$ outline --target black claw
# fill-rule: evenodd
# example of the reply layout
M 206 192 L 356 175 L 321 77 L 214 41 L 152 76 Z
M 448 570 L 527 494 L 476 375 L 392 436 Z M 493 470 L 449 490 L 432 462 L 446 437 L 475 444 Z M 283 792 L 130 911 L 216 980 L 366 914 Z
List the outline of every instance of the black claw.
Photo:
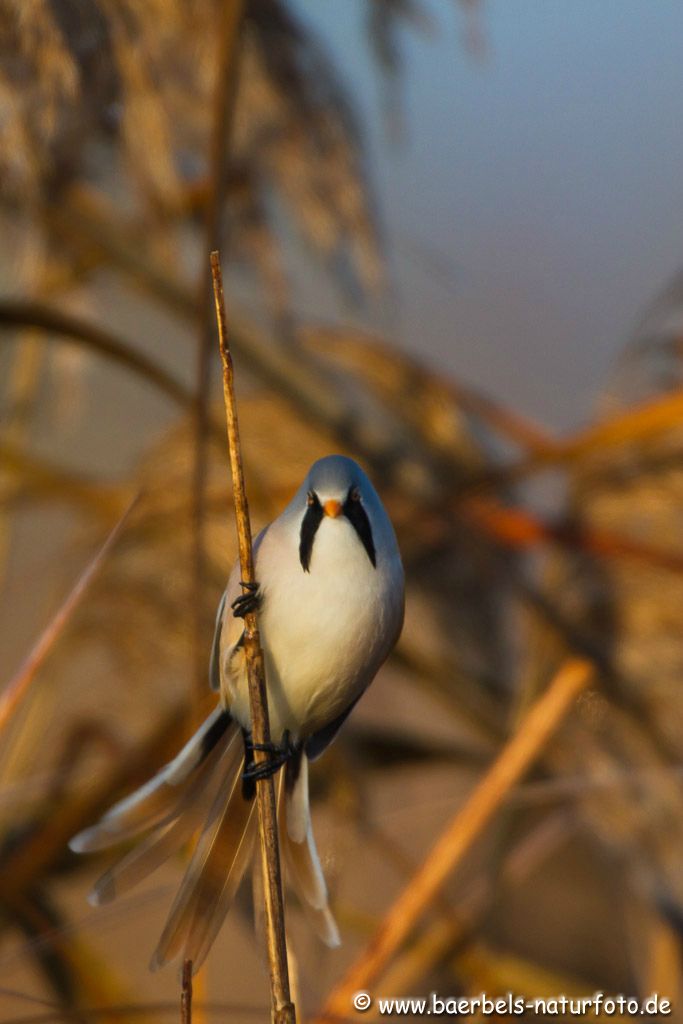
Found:
M 256 782 L 273 776 L 296 753 L 296 746 L 290 741 L 289 733 L 285 733 L 282 743 L 253 743 L 250 737 L 245 735 L 244 739 L 245 747 L 245 766 L 242 774 L 244 798 L 250 799 L 254 795 Z M 268 755 L 265 759 L 257 763 L 253 761 L 253 751 L 263 752 Z
M 276 758 L 270 758 L 262 762 L 258 763 L 253 762 L 248 766 L 244 768 L 242 775 L 243 780 L 247 782 L 253 782 L 271 777 L 280 769 L 287 759 L 280 756 Z
M 281 755 L 285 752 L 285 746 L 276 744 L 272 742 L 266 743 L 255 743 L 249 739 L 248 745 L 250 751 L 257 751 L 267 753 L 273 757 L 277 757 Z
M 259 593 L 259 585 L 255 582 L 250 582 L 240 581 L 240 584 L 247 592 L 241 595 L 231 603 L 231 608 L 235 617 L 243 618 L 249 613 L 258 610 L 261 602 L 261 597 Z

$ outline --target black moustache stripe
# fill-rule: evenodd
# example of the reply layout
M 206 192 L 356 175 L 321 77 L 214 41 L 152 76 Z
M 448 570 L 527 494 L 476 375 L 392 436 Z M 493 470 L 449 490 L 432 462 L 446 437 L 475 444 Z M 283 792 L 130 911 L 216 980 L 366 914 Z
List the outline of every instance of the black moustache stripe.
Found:
M 300 538 L 299 553 L 301 566 L 305 572 L 310 572 L 310 564 L 315 536 L 324 514 L 323 510 L 317 497 L 315 497 L 312 504 L 309 504 L 303 519 L 300 532 Z
M 310 572 L 310 566 L 314 541 L 317 531 L 324 516 L 324 511 L 317 496 L 313 492 L 301 525 L 299 550 L 300 562 L 305 572 Z M 352 491 L 350 491 L 343 506 L 343 513 L 353 527 L 363 546 L 373 567 L 376 567 L 376 553 L 371 526 L 367 514 L 360 501 L 351 497 Z
M 353 500 L 349 494 L 344 504 L 343 509 L 344 514 L 350 522 L 364 547 L 372 565 L 376 568 L 376 555 L 371 526 L 366 512 L 359 500 Z

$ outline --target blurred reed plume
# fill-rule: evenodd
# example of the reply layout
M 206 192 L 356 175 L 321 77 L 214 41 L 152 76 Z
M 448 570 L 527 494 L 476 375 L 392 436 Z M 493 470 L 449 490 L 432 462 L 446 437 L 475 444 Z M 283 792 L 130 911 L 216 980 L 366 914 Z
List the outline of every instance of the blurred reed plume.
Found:
M 47 0 L 28 5 L 8 0 L 4 3 L 0 44 L 3 53 L 0 181 L 5 214 L 29 232 L 38 220 L 46 253 L 78 277 L 79 251 L 65 244 L 64 233 L 88 233 L 86 211 L 96 217 L 115 180 L 118 211 L 124 210 L 151 242 L 153 252 L 159 256 L 180 241 L 176 234 L 201 211 L 209 185 L 207 164 L 220 3 L 173 0 L 153 3 Z M 350 281 L 377 284 L 382 274 L 375 225 L 368 197 L 355 117 L 331 65 L 316 38 L 307 33 L 288 6 L 273 0 L 247 5 L 241 50 L 238 111 L 225 190 L 234 256 L 265 280 L 272 298 L 283 298 L 282 261 L 272 203 L 287 213 L 319 259 L 340 274 L 345 266 Z
M 0 543 L 6 681 L 13 675 L 136 492 L 142 494 L 81 603 L 62 616 L 40 668 L 0 735 L 0 998 L 3 1019 L 158 1019 L 177 1012 L 177 984 L 168 974 L 147 978 L 144 964 L 179 865 L 170 863 L 138 901 L 86 915 L 83 898 L 95 869 L 67 855 L 66 840 L 173 754 L 188 730 L 192 712 L 194 551 L 199 535 L 205 567 L 200 623 L 208 659 L 211 616 L 235 553 L 221 406 L 213 383 L 198 389 L 195 371 L 210 197 L 219 195 L 218 241 L 227 256 L 229 317 L 240 376 L 240 417 L 246 475 L 255 530 L 279 512 L 314 459 L 336 449 L 366 464 L 396 525 L 408 577 L 407 621 L 397 653 L 313 776 L 320 836 L 345 941 L 341 954 L 323 960 L 302 931 L 296 906 L 287 909 L 300 1013 L 313 1016 L 380 923 L 458 808 L 568 660 L 586 660 L 592 679 L 526 777 L 498 798 L 470 838 L 473 845 L 382 968 L 376 983 L 381 994 L 518 990 L 533 995 L 595 990 L 677 994 L 680 984 L 679 939 L 683 917 L 680 675 L 683 668 L 681 498 L 681 281 L 676 281 L 653 304 L 596 404 L 595 421 L 571 437 L 557 438 L 524 415 L 411 358 L 365 324 L 387 277 L 362 127 L 339 67 L 292 2 L 247 1 L 237 55 L 235 104 L 222 181 L 212 180 L 211 136 L 217 122 L 223 4 L 211 1 L 5 0 L 0 4 L 0 220 L 5 240 L 0 304 L 2 405 Z M 245 914 L 231 918 L 194 993 L 196 1013 L 249 1020 L 267 1004 L 262 970 Z M 400 33 L 435 28 L 423 3 L 365 0 L 369 48 L 382 71 L 390 117 L 399 113 Z M 297 281 L 314 270 L 335 295 L 336 314 L 323 323 L 298 309 Z M 197 405 L 207 408 L 201 532 L 196 532 Z M 530 482 L 552 478 L 554 512 L 540 511 Z M 476 36 L 476 4 L 464 4 L 469 35 Z

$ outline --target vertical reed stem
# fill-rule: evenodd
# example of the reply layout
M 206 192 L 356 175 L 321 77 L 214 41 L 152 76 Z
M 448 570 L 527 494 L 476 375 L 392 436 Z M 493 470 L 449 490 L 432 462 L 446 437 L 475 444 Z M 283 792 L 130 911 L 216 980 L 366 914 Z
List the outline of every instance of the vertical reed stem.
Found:
M 182 984 L 180 1010 L 180 1020 L 181 1024 L 192 1024 L 192 996 L 193 992 L 192 985 L 192 960 L 186 959 L 183 964 L 182 977 Z
M 273 1024 L 295 1024 L 295 1009 L 290 996 L 278 838 L 275 791 L 272 776 L 256 782 L 264 891 L 268 958 L 270 971 L 272 1014 Z M 223 385 L 241 572 L 241 580 L 247 584 L 255 583 L 251 530 L 244 481 L 234 387 L 234 371 L 228 340 L 224 296 L 219 252 L 213 251 L 210 258 L 223 373 Z M 270 733 L 264 664 L 256 612 L 245 615 L 244 646 L 247 668 L 253 741 L 257 745 L 270 743 Z M 266 759 L 267 754 L 257 746 L 253 754 L 257 764 Z

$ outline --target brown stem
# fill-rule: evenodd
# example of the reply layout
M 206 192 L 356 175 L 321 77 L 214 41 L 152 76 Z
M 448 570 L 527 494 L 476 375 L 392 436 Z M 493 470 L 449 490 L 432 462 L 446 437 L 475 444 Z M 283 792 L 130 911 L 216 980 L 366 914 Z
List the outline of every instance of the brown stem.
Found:
M 275 793 L 272 776 L 256 782 L 264 891 L 267 941 L 271 988 L 272 1016 L 274 1024 L 295 1024 L 295 1009 L 290 996 L 278 838 Z M 213 251 L 210 258 L 223 373 L 223 385 L 239 551 L 241 579 L 246 585 L 255 583 L 251 530 L 244 481 L 234 387 L 234 370 L 228 342 L 226 317 L 219 252 Z M 252 733 L 255 745 L 254 758 L 257 764 L 268 757 L 262 747 L 270 742 L 270 732 L 264 662 L 256 613 L 252 611 L 245 616 L 244 645 L 248 679 Z
M 186 959 L 183 964 L 182 977 L 182 985 L 180 1007 L 180 1020 L 181 1024 L 192 1024 L 192 960 Z
M 330 994 L 318 1019 L 318 1024 L 350 1016 L 353 994 L 370 986 L 403 943 L 425 910 L 433 901 L 452 872 L 461 862 L 506 795 L 531 765 L 593 675 L 593 666 L 585 660 L 573 659 L 563 665 L 543 695 L 537 700 L 486 774 L 443 832 L 421 866 L 394 903 L 370 943 Z
M 450 909 L 448 915 L 442 913 L 429 929 L 397 956 L 378 980 L 381 991 L 394 997 L 418 990 L 420 979 L 428 976 L 462 943 L 472 936 L 492 897 L 491 880 L 480 873 L 468 887 L 456 912 Z M 516 885 L 525 879 L 565 841 L 571 829 L 572 817 L 565 809 L 545 818 L 515 845 L 502 867 L 500 882 L 505 886 Z M 378 1018 L 379 1005 L 375 1002 L 364 1020 L 369 1021 Z
M 34 301 L 3 299 L 0 303 L 0 328 L 37 328 L 49 334 L 63 337 L 73 344 L 84 347 L 124 367 L 159 389 L 180 406 L 186 407 L 190 405 L 192 397 L 189 391 L 159 364 L 138 352 L 121 339 L 99 326 L 80 318 Z M 1 342 L 12 342 L 12 336 L 0 333 Z

